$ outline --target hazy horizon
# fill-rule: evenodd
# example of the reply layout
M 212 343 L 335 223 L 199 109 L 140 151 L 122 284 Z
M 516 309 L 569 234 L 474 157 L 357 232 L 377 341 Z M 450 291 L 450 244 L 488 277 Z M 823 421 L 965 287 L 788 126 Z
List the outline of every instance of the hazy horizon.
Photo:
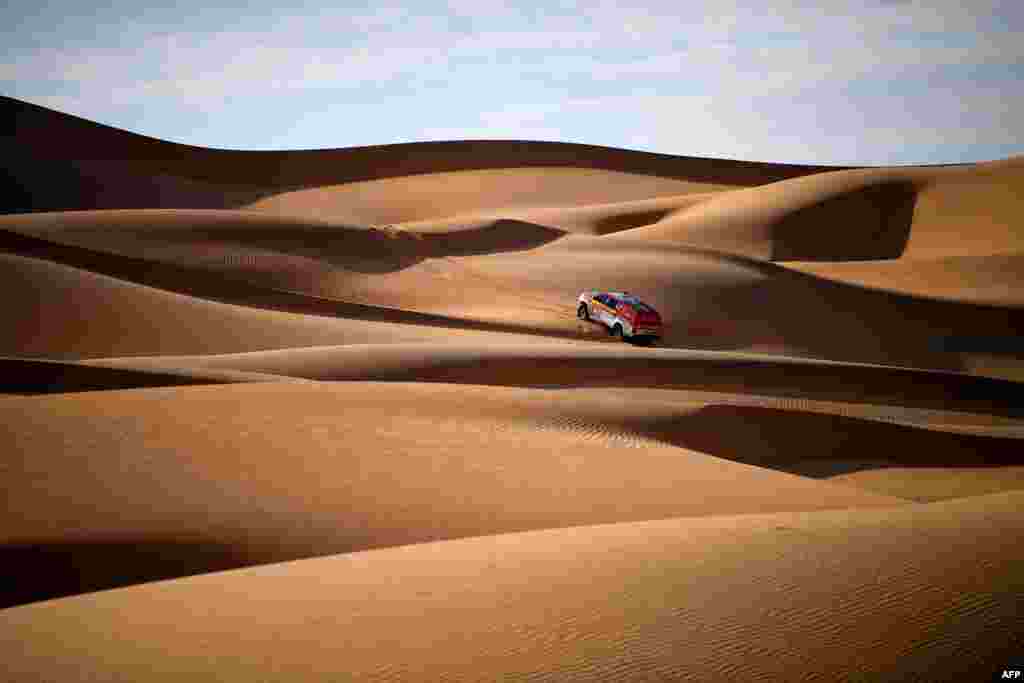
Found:
M 68 9 L 44 3 L 27 10 L 0 9 L 7 58 L 0 64 L 1 94 L 151 137 L 204 147 L 251 150 L 324 149 L 443 140 L 538 140 L 577 143 L 685 156 L 824 165 L 952 164 L 995 159 L 1024 153 L 1024 44 L 1024 5 L 996 0 L 972 4 L 879 0 L 863 4 L 784 2 L 769 10 L 744 1 L 715 3 L 713 12 L 656 1 L 625 8 L 621 3 L 599 2 L 580 12 L 570 3 L 437 2 L 340 8 L 308 2 L 288 11 L 269 5 L 151 7 L 118 1 L 103 9 Z

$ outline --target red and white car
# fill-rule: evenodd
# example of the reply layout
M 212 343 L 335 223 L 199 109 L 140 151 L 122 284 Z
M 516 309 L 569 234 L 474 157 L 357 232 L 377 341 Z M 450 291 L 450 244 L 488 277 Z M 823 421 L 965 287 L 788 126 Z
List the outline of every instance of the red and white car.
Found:
M 663 322 L 658 312 L 635 296 L 626 292 L 605 292 L 598 290 L 589 290 L 579 294 L 577 314 L 579 319 L 601 323 L 606 326 L 612 335 L 628 340 L 640 342 L 654 342 L 663 336 Z

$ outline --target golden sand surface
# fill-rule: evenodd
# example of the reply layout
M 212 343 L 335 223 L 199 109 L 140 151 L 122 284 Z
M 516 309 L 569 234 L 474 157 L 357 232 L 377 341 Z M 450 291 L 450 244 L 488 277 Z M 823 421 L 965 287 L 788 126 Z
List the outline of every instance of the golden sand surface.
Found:
M 0 228 L 0 460 L 5 502 L 0 517 L 0 662 L 11 681 L 856 680 L 989 680 L 1024 644 L 1024 345 L 1024 159 L 948 166 L 833 168 L 678 157 L 563 143 L 470 141 L 291 152 L 238 152 L 176 145 L 0 97 L 16 134 L 3 140 Z M 652 348 L 626 343 L 576 316 L 576 296 L 584 289 L 630 291 L 657 307 L 666 333 Z

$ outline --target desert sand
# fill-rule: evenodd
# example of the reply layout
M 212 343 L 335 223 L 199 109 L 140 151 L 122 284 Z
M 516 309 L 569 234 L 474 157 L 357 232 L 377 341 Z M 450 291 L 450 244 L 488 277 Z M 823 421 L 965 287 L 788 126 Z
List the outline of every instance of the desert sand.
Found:
M 987 680 L 1024 650 L 1024 334 L 1024 158 L 948 166 L 845 168 L 688 158 L 561 143 L 475 141 L 278 152 L 245 152 L 184 146 L 123 131 L 7 98 L 0 99 L 13 131 L 3 138 L 0 287 L 6 293 L 0 337 L 0 454 L 6 504 L 0 516 L 0 655 L 9 681 L 266 680 Z M 574 314 L 583 289 L 629 290 L 661 311 L 667 331 L 653 349 L 625 343 Z

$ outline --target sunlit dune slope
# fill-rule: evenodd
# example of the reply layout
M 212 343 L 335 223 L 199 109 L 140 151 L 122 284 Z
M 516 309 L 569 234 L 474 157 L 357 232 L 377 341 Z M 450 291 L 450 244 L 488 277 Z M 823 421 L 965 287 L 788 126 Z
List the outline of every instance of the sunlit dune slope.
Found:
M 9 577 L 3 584 L 7 603 L 136 580 L 132 556 L 175 546 L 161 568 L 165 576 L 220 568 L 228 555 L 236 566 L 432 540 L 574 525 L 710 514 L 900 505 L 904 500 L 713 457 L 643 433 L 644 419 L 668 421 L 672 413 L 653 405 L 651 414 L 621 401 L 596 398 L 583 402 L 537 389 L 355 382 L 337 384 L 257 383 L 85 393 L 0 400 L 0 448 L 4 453 L 8 505 L 0 526 Z M 93 566 L 92 585 L 32 578 L 39 567 L 32 559 L 62 554 Z M 95 545 L 110 557 L 107 564 L 89 553 Z M 622 415 L 632 415 L 632 426 L 622 423 Z
M 23 681 L 61 679 L 243 681 L 272 675 L 277 680 L 733 680 L 986 680 L 1019 653 L 1019 635 L 1024 627 L 1024 519 L 1020 514 L 1024 495 L 1016 492 L 934 504 L 875 510 L 827 511 L 679 519 L 542 531 L 427 544 L 296 562 L 135 587 L 7 610 L 0 621 L 0 647 L 8 672 Z
M 915 203 L 914 224 L 905 254 L 909 258 L 930 258 L 946 256 L 982 255 L 1020 252 L 1024 231 L 1024 157 L 1019 156 L 1003 160 L 973 165 L 960 170 L 938 173 L 923 185 Z
M 0 334 L 0 354 L 71 359 L 72 358 L 129 355 L 197 353 L 219 353 L 328 344 L 445 340 L 450 334 L 447 329 L 399 314 L 390 317 L 395 321 L 365 320 L 307 315 L 216 302 L 158 289 L 42 260 L 0 253 L 0 287 L 7 291 L 24 293 L 9 300 L 4 311 L 5 326 Z M 222 293 L 225 289 L 235 300 L 253 297 L 253 292 L 239 291 L 228 283 L 217 283 Z M 489 332 L 461 331 L 467 339 L 491 340 Z M 182 288 L 190 286 L 188 278 L 178 280 Z M 257 302 L 261 305 L 274 302 L 270 296 Z M 337 316 L 352 313 L 332 307 Z M 452 325 L 452 321 L 441 319 L 434 322 Z

